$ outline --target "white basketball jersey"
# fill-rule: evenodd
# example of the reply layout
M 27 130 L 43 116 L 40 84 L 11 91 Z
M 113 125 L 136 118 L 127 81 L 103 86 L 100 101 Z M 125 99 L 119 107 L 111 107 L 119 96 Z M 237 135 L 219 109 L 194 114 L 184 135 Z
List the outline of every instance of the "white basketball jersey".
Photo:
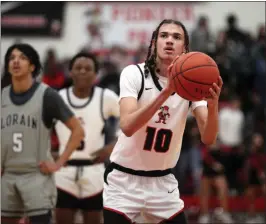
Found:
M 92 93 L 90 97 L 86 99 L 80 99 L 76 97 L 73 93 L 73 89 L 71 86 L 70 88 L 61 90 L 59 93 L 65 102 L 75 115 L 80 120 L 85 132 L 85 137 L 80 147 L 75 151 L 73 153 L 70 158 L 73 159 L 93 159 L 91 153 L 95 152 L 104 146 L 105 142 L 105 137 L 103 131 L 105 124 L 105 119 L 107 119 L 109 115 L 117 117 L 118 116 L 118 103 L 117 105 L 118 98 L 114 93 L 107 89 L 103 89 L 99 87 L 95 87 L 92 89 Z M 58 121 L 55 126 L 56 131 L 60 145 L 59 150 L 60 155 L 62 154 L 66 146 L 70 136 L 70 131 L 62 122 Z M 107 106 L 103 106 L 104 102 Z M 109 104 L 111 100 L 112 104 Z
M 189 110 L 189 106 L 193 110 L 198 106 L 206 106 L 208 102 L 204 101 L 192 102 L 191 106 L 189 105 L 189 101 L 185 100 L 175 93 L 166 100 L 161 107 L 147 123 L 130 137 L 128 137 L 122 133 L 119 137 L 112 154 L 110 160 L 122 166 L 136 170 L 163 170 L 174 167 L 178 161 L 187 117 Z M 124 97 L 134 97 L 137 99 L 139 90 L 141 89 L 142 77 L 139 70 L 136 65 L 130 65 L 123 70 L 120 79 L 120 99 Z M 153 99 L 157 97 L 162 89 L 167 83 L 167 78 L 157 75 L 152 76 L 150 73 L 149 76 L 144 79 L 144 86 L 142 94 L 138 102 L 140 107 L 149 104 Z M 144 63 L 139 65 L 144 74 Z

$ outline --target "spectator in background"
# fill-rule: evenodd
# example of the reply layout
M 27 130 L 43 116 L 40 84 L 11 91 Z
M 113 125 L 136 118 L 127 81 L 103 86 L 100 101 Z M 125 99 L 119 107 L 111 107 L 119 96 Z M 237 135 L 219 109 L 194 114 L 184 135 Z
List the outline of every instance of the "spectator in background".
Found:
M 44 73 L 42 79 L 42 81 L 51 87 L 57 90 L 61 89 L 64 86 L 65 82 L 65 76 L 63 72 L 63 69 L 61 65 L 57 60 L 55 52 L 53 49 L 49 49 L 47 52 L 46 58 L 44 64 Z
M 102 64 L 99 74 L 96 81 L 97 86 L 101 87 L 102 88 L 107 88 L 113 91 L 117 94 L 119 95 L 119 83 L 120 75 L 119 70 L 116 64 L 110 61 L 104 61 Z
M 227 22 L 226 35 L 228 39 L 237 42 L 244 42 L 246 39 L 246 35 L 243 31 L 238 28 L 238 19 L 236 15 L 232 13 L 231 13 L 227 16 L 226 20 Z
M 208 54 L 209 53 L 212 51 L 211 46 L 212 43 L 210 31 L 208 25 L 208 21 L 207 17 L 203 16 L 201 16 L 198 21 L 197 27 L 192 31 L 191 38 L 191 50 L 194 51 L 198 51 L 203 52 Z
M 260 133 L 265 133 L 265 110 L 260 97 L 256 92 L 253 92 L 252 95 L 251 99 L 251 103 L 250 108 L 245 117 L 244 140 L 245 146 L 251 147 L 250 146 L 251 141 L 252 143 L 252 137 L 253 133 L 257 132 Z
M 233 96 L 230 101 L 230 102 L 229 106 L 226 106 L 220 110 L 219 115 L 219 139 L 221 142 L 221 144 L 231 148 L 240 146 L 243 140 L 244 115 L 240 108 L 241 104 L 240 100 L 237 96 Z
M 230 100 L 229 105 L 221 109 L 219 113 L 219 136 L 218 136 L 222 146 L 228 151 L 227 161 L 226 168 L 226 175 L 228 179 L 230 191 L 233 194 L 237 193 L 239 189 L 239 182 L 236 177 L 237 177 L 238 170 L 242 167 L 243 163 L 242 146 L 243 142 L 244 122 L 244 114 L 240 108 L 241 104 L 240 99 L 236 96 L 232 96 Z
M 145 60 L 147 53 L 147 47 L 145 45 L 141 45 L 137 50 L 133 58 L 133 63 L 135 64 L 139 63 L 143 61 L 145 61 Z
M 216 209 L 214 214 L 217 219 L 223 223 L 234 223 L 228 211 L 228 187 L 225 172 L 225 166 L 227 157 L 227 153 L 223 150 L 220 144 L 216 142 L 217 143 L 209 147 L 205 147 L 203 151 L 203 170 L 201 186 L 200 193 L 200 200 L 201 214 L 199 218 L 199 223 L 202 224 L 212 223 L 211 220 L 208 209 L 209 205 L 209 198 L 212 192 L 212 186 L 217 190 L 217 194 L 219 198 L 222 209 Z
M 215 46 L 214 59 L 216 62 L 218 66 L 220 73 L 221 77 L 222 77 L 224 82 L 224 86 L 230 86 L 232 82 L 232 76 L 230 76 L 230 64 L 227 55 L 227 44 L 228 40 L 226 34 L 226 32 L 222 30 L 223 31 L 219 31 L 215 42 Z
M 248 185 L 246 193 L 247 194 L 248 202 L 246 203 L 248 206 L 248 218 L 245 223 L 263 223 L 263 218 L 255 215 L 255 199 L 258 192 L 260 192 L 260 196 L 262 194 L 266 195 L 266 176 L 265 169 L 266 159 L 265 155 L 263 151 L 264 140 L 262 135 L 258 133 L 254 133 L 252 137 L 252 143 L 249 154 L 248 161 L 247 159 L 248 165 Z
M 128 53 L 128 52 L 124 47 L 117 45 L 113 45 L 115 46 L 112 46 L 109 53 L 108 60 L 112 63 L 114 63 L 117 67 L 120 74 L 122 70 L 122 69 L 131 63 Z
M 186 182 L 188 169 L 191 171 L 193 184 L 193 192 L 197 194 L 199 192 L 201 176 L 201 163 L 200 140 L 200 134 L 198 129 L 197 126 L 196 120 L 192 116 L 187 119 L 186 127 L 184 132 L 181 151 L 180 156 L 180 160 L 179 160 L 177 165 L 174 169 L 174 173 L 176 173 L 179 180 L 180 188 L 180 192 L 185 193 L 187 193 L 185 184 Z
M 261 98 L 262 102 L 265 108 L 266 106 L 266 96 L 264 88 L 265 88 L 266 84 L 266 51 L 265 32 L 265 25 L 261 25 L 259 28 L 258 35 L 257 39 L 252 49 L 253 66 L 254 76 L 254 88 L 259 94 Z

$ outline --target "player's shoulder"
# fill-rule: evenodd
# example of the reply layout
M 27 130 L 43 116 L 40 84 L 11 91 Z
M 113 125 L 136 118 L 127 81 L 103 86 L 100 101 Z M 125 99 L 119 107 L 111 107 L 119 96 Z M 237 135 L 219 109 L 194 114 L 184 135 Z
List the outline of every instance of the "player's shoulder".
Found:
M 141 77 L 141 72 L 144 73 L 144 63 L 139 63 L 141 64 L 131 64 L 127 66 L 122 70 L 121 77 L 126 77 L 128 79 L 140 79 Z
M 66 88 L 60 89 L 58 92 L 59 95 L 61 96 L 65 96 L 66 95 L 68 90 L 70 87 L 68 87 Z
M 122 70 L 122 74 L 130 74 L 138 72 L 140 72 L 138 66 L 140 67 L 143 72 L 144 70 L 144 63 L 139 63 L 141 64 L 131 64 L 123 68 L 125 69 Z
M 58 91 L 47 85 L 45 91 L 44 98 L 48 100 L 47 101 L 51 100 L 53 102 L 58 100 L 58 98 L 62 98 L 62 96 L 64 96 L 66 92 L 66 90 L 64 89 L 62 89 Z
M 10 91 L 11 85 L 12 84 L 8 85 L 5 87 L 1 89 L 2 94 L 3 93 L 9 91 Z
M 95 89 L 97 91 L 102 93 L 104 98 L 117 98 L 118 96 L 113 90 L 106 88 L 104 88 L 96 86 Z

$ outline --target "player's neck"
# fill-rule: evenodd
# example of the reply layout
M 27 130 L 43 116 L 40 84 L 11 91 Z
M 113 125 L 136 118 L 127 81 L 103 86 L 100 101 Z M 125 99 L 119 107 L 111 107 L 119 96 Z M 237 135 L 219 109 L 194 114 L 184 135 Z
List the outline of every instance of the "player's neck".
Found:
M 170 64 L 169 63 L 161 62 L 163 61 L 158 61 L 157 63 L 157 67 L 156 72 L 158 72 L 158 74 L 164 77 L 167 77 L 167 70 Z
M 86 98 L 90 96 L 91 94 L 91 92 L 92 88 L 90 88 L 78 89 L 77 87 L 73 86 L 73 94 L 78 98 L 82 98 L 80 99 L 85 98 Z
M 12 88 L 15 93 L 21 93 L 25 92 L 31 88 L 33 84 L 34 80 L 32 76 L 30 75 L 26 75 L 28 76 L 20 77 L 13 77 L 12 75 Z

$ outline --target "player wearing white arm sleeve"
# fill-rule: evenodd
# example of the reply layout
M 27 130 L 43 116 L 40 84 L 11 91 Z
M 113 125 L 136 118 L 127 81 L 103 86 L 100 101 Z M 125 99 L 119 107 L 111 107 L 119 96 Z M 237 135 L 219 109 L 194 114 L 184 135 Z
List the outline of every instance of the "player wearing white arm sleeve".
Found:
M 177 181 L 171 171 L 178 161 L 187 116 L 190 108 L 197 121 L 201 136 L 201 140 L 206 144 L 212 144 L 216 139 L 218 128 L 218 100 L 222 83 L 220 78 L 220 86 L 214 84 L 210 91 L 212 97 L 205 100 L 191 103 L 174 92 L 173 83 L 168 77 L 168 70 L 174 58 L 189 51 L 189 38 L 184 25 L 180 22 L 172 20 L 163 20 L 153 33 L 148 55 L 145 63 L 127 66 L 122 72 L 120 80 L 120 126 L 123 132 L 119 137 L 110 158 L 111 164 L 106 168 L 103 198 L 104 202 L 104 224 L 118 223 L 117 224 L 138 222 L 153 223 L 187 223 L 183 210 L 184 204 L 180 198 Z

